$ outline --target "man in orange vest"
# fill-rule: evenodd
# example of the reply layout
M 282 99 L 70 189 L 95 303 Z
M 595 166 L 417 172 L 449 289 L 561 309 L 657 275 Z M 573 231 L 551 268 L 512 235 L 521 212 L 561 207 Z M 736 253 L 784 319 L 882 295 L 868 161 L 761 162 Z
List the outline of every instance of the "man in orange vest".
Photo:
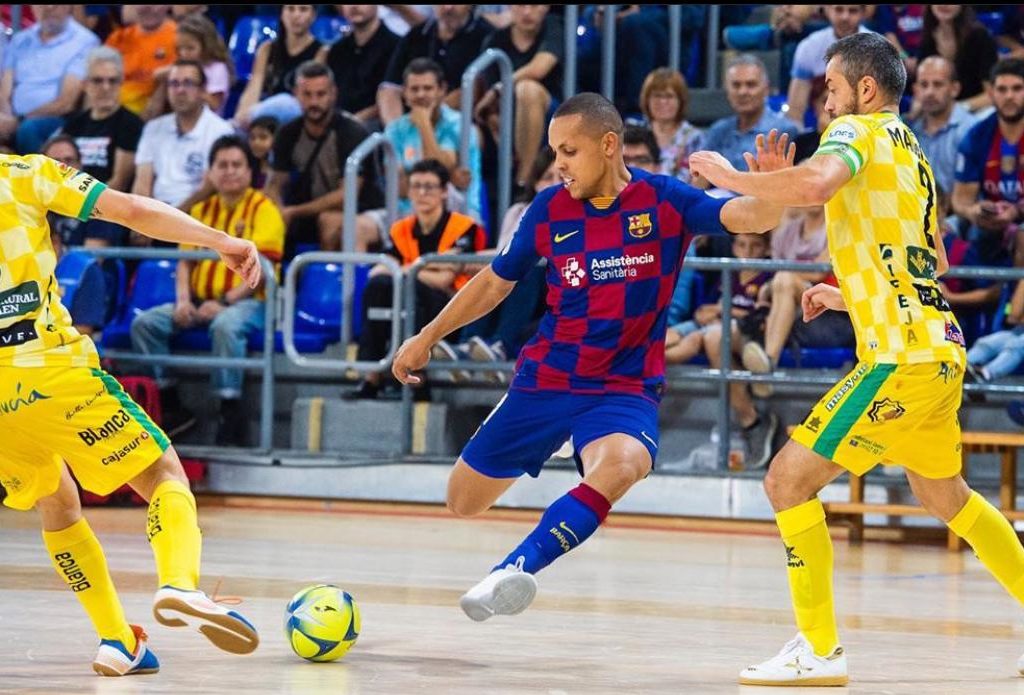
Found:
M 391 248 L 387 251 L 407 268 L 422 255 L 434 253 L 472 253 L 482 250 L 486 244 L 485 232 L 471 217 L 447 209 L 449 171 L 439 160 L 427 159 L 417 163 L 410 169 L 408 190 L 414 213 L 395 222 L 390 229 Z M 372 269 L 363 296 L 363 321 L 357 356 L 358 360 L 379 360 L 385 356 L 390 338 L 393 280 L 389 271 L 381 264 Z M 449 300 L 469 279 L 469 275 L 455 264 L 429 264 L 416 277 L 416 317 L 418 330 L 439 313 Z M 357 389 L 345 395 L 350 398 L 377 398 L 381 383 L 381 373 L 368 373 Z

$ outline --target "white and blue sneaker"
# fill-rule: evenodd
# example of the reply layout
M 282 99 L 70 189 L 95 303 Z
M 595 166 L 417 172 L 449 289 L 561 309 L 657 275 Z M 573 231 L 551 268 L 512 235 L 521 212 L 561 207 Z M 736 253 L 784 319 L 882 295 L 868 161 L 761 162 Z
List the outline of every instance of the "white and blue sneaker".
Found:
M 147 636 L 141 627 L 134 625 L 130 626 L 136 638 L 136 645 L 134 653 L 130 652 L 120 640 L 102 640 L 93 663 L 93 669 L 98 675 L 113 677 L 129 675 L 150 674 L 159 672 L 159 662 L 155 654 L 146 647 Z
M 227 609 L 203 592 L 198 590 L 184 590 L 165 584 L 155 594 L 153 608 L 154 616 L 160 624 L 170 627 L 192 626 L 205 636 L 216 646 L 222 650 L 237 654 L 246 654 L 255 650 L 259 643 L 259 637 L 256 629 L 249 621 L 236 611 Z
M 788 642 L 776 656 L 760 664 L 746 668 L 740 674 L 739 683 L 743 685 L 782 686 L 844 686 L 848 684 L 847 660 L 843 648 L 837 645 L 827 656 L 818 656 L 802 633 L 798 633 L 796 637 Z
M 495 570 L 464 594 L 460 600 L 460 606 L 471 620 L 481 622 L 495 615 L 515 615 L 525 610 L 536 596 L 537 582 L 534 576 L 522 569 L 523 558 L 521 556 L 517 562 Z

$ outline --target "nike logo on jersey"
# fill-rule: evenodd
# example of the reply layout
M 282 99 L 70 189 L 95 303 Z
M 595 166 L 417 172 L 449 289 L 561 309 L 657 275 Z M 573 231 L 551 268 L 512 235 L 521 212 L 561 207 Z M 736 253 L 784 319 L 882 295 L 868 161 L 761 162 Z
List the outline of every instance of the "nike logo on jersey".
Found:
M 575 235 L 579 233 L 580 230 L 576 230 L 566 234 L 560 234 L 556 233 L 554 237 L 554 243 L 560 243 Z

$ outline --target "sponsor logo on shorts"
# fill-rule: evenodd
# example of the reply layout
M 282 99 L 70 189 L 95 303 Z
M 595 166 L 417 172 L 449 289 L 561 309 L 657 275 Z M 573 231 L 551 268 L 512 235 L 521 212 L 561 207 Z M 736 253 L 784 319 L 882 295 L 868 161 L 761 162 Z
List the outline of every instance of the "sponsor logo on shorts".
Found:
M 898 419 L 904 415 L 906 411 L 905 407 L 898 401 L 886 397 L 882 399 L 874 401 L 868 412 L 869 419 L 873 422 L 880 422 Z
M 851 391 L 862 376 L 867 372 L 869 368 L 867 364 L 861 364 L 856 371 L 849 376 L 842 384 L 841 386 L 825 405 L 825 409 L 830 412 L 834 409 L 845 396 Z
M 121 408 L 98 428 L 88 428 L 77 432 L 78 435 L 87 446 L 92 446 L 97 443 L 114 436 L 132 421 L 131 418 L 125 409 Z
M 879 456 L 885 452 L 885 447 L 878 443 L 860 435 L 856 435 L 848 441 L 850 447 L 862 449 L 868 452 L 869 454 Z
M 0 400 L 0 414 L 8 414 L 16 412 L 22 408 L 30 406 L 40 400 L 50 399 L 50 396 L 41 393 L 35 389 L 23 393 L 21 382 L 16 385 L 14 397 L 6 400 Z
M 54 558 L 66 582 L 73 592 L 79 592 L 91 587 L 90 583 L 74 556 L 69 552 L 62 552 L 54 555 Z
M 29 342 L 38 338 L 33 319 L 25 319 L 0 330 L 0 347 L 14 347 Z
M 29 281 L 20 284 L 10 289 L 0 293 L 0 318 L 23 315 L 30 313 L 39 307 L 41 303 L 39 287 L 36 281 Z
M 76 415 L 82 412 L 91 405 L 103 395 L 107 392 L 104 388 L 100 390 L 83 402 L 76 404 L 73 408 L 66 410 L 64 415 L 66 420 L 70 420 Z
M 101 460 L 102 465 L 106 466 L 121 461 L 142 444 L 150 438 L 149 432 L 143 431 L 132 440 L 125 445 L 103 457 Z

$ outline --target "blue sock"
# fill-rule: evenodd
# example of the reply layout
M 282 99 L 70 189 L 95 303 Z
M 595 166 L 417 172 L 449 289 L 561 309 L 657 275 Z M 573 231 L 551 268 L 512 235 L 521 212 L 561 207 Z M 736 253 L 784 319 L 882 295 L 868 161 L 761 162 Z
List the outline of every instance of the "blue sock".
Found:
M 538 525 L 508 557 L 496 566 L 495 570 L 517 563 L 519 557 L 523 558 L 523 571 L 534 574 L 582 543 L 593 534 L 606 517 L 611 505 L 606 498 L 588 485 L 581 483 L 578 487 L 556 500 L 546 509 Z

